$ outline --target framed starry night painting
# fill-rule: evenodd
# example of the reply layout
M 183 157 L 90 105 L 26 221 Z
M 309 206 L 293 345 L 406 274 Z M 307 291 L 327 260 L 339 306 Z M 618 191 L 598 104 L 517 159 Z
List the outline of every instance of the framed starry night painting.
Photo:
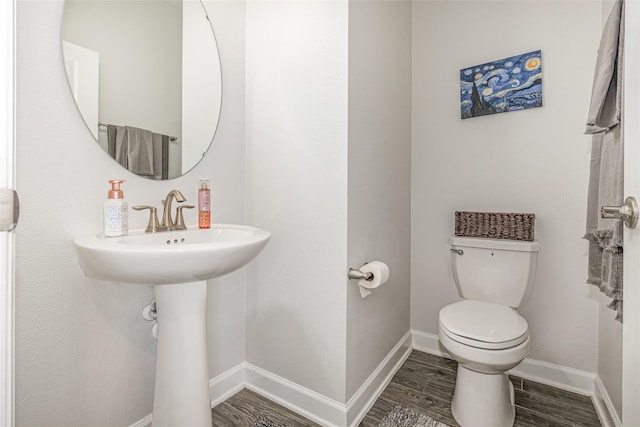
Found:
M 542 60 L 541 49 L 479 65 L 464 68 L 460 70 L 460 87 L 461 119 L 533 108 L 542 106 Z

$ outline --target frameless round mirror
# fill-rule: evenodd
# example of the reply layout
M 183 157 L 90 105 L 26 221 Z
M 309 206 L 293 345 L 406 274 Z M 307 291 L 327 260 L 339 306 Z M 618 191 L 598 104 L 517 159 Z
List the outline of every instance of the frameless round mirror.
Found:
M 66 0 L 62 28 L 63 55 L 70 88 L 85 123 L 105 153 L 132 172 L 151 179 L 172 179 L 188 172 L 203 158 L 213 139 L 220 115 L 222 84 L 219 54 L 212 26 L 203 3 L 199 0 Z

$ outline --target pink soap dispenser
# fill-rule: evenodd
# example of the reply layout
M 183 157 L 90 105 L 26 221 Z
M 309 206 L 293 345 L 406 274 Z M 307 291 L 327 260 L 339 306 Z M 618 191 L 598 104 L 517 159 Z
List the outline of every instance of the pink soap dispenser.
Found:
M 126 235 L 128 232 L 128 205 L 124 198 L 123 192 L 120 188 L 120 184 L 126 181 L 123 180 L 108 180 L 111 185 L 111 189 L 108 193 L 108 198 L 104 204 L 104 234 L 109 237 Z

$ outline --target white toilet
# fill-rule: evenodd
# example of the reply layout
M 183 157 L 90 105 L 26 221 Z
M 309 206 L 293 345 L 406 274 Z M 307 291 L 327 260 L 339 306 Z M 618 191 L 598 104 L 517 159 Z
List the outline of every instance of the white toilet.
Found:
M 458 364 L 456 384 L 452 404 L 452 412 L 457 422 L 464 427 L 493 427 L 512 426 L 515 418 L 514 391 L 506 372 L 519 364 L 527 356 L 530 346 L 530 340 L 527 321 L 515 310 L 530 297 L 534 282 L 539 248 L 538 242 L 532 242 L 461 237 L 451 236 L 450 240 L 453 277 L 459 294 L 465 300 L 443 307 L 439 314 L 439 341 Z

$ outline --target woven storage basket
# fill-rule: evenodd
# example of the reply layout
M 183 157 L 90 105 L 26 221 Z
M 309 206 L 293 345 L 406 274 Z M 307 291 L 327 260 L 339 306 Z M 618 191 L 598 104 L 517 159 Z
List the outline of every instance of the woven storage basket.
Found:
M 535 214 L 527 213 L 498 213 L 455 211 L 455 236 L 474 237 L 530 241 L 534 241 L 534 236 Z

